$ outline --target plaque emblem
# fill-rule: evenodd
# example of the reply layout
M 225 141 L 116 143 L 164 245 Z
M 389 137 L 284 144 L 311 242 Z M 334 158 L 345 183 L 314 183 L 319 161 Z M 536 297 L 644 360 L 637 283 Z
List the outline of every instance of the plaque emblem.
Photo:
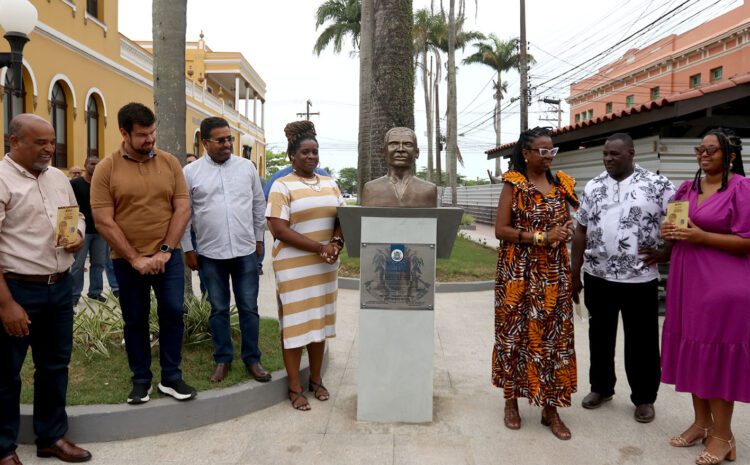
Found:
M 433 295 L 430 291 L 433 287 L 433 277 L 423 275 L 424 270 L 434 270 L 435 256 L 435 248 L 426 244 L 368 244 L 368 248 L 361 248 L 362 272 L 361 302 L 368 308 L 423 309 L 432 309 L 434 304 Z
M 402 250 L 400 249 L 396 249 L 391 252 L 391 259 L 395 262 L 400 262 L 404 259 L 404 254 Z

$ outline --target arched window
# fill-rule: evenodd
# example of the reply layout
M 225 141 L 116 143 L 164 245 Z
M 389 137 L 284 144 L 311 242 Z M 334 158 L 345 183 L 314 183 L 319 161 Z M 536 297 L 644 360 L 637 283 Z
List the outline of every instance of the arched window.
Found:
M 67 128 L 68 124 L 67 117 L 67 110 L 68 106 L 65 92 L 60 82 L 58 82 L 53 86 L 51 104 L 51 112 L 52 124 L 54 128 L 56 136 L 56 150 L 53 165 L 58 168 L 67 168 Z
M 98 105 L 95 97 L 91 94 L 87 106 L 87 149 L 88 147 L 87 156 L 90 157 L 100 157 L 99 126 L 100 117 Z
M 26 111 L 25 87 L 22 81 L 22 89 L 21 96 L 14 96 L 11 91 L 12 72 L 10 68 L 7 68 L 5 79 L 3 95 L 3 109 L 4 141 L 4 153 L 9 153 L 10 149 L 9 132 L 9 125 L 12 115 L 22 113 Z
M 196 157 L 196 158 L 200 157 L 201 151 L 202 153 L 201 146 L 201 136 L 200 131 L 196 131 L 194 138 L 193 153 Z

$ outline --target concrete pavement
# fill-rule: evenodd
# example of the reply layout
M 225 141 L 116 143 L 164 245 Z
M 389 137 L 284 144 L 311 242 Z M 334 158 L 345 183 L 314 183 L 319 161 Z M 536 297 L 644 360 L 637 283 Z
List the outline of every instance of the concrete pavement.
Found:
M 330 367 L 323 380 L 331 392 L 330 402 L 319 402 L 310 396 L 311 412 L 297 412 L 286 402 L 237 419 L 185 432 L 111 443 L 85 444 L 94 454 L 94 463 L 116 465 L 153 463 L 168 464 L 367 464 L 390 465 L 425 464 L 433 465 L 564 464 L 691 464 L 700 451 L 698 447 L 679 449 L 668 446 L 668 438 L 686 428 L 693 421 L 689 395 L 675 392 L 671 386 L 662 385 L 656 405 L 656 421 L 646 425 L 635 422 L 622 361 L 622 334 L 618 345 L 617 374 L 619 380 L 615 399 L 594 411 L 584 410 L 579 404 L 587 392 L 588 350 L 587 323 L 576 317 L 579 392 L 573 397 L 573 406 L 560 412 L 574 436 L 569 442 L 558 441 L 539 421 L 540 410 L 520 400 L 523 429 L 511 432 L 502 425 L 502 393 L 490 385 L 490 360 L 493 341 L 493 291 L 437 295 L 435 339 L 435 420 L 430 424 L 376 424 L 356 421 L 356 393 L 358 292 L 341 290 L 339 295 L 337 337 L 330 341 Z M 750 464 L 750 408 L 744 404 L 736 404 L 734 427 L 738 448 L 738 464 Z M 276 316 L 271 268 L 269 263 L 261 284 L 261 312 L 267 316 Z M 51 461 L 36 458 L 33 447 L 23 445 L 18 452 L 24 464 L 47 464 Z

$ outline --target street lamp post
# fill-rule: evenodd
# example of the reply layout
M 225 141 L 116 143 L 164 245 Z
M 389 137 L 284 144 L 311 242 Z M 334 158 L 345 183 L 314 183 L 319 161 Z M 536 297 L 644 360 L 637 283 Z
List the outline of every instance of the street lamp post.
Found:
M 14 101 L 11 106 L 13 114 L 8 116 L 13 119 L 20 112 L 22 107 L 20 103 L 23 96 L 22 63 L 24 46 L 29 40 L 28 36 L 35 27 L 37 20 L 37 9 L 27 0 L 0 0 L 0 26 L 6 31 L 4 36 L 10 45 L 11 52 L 0 53 L 0 68 L 7 67 L 10 74 L 10 94 Z

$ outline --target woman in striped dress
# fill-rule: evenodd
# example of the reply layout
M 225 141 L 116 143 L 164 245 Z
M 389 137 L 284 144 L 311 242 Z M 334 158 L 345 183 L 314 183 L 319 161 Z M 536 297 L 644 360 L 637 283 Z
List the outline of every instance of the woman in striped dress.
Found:
M 289 143 L 287 152 L 293 168 L 292 173 L 275 181 L 270 191 L 266 213 L 275 240 L 272 254 L 275 274 L 284 363 L 288 374 L 289 397 L 293 408 L 307 411 L 311 408 L 303 393 L 299 373 L 303 348 L 307 348 L 310 367 L 309 391 L 320 401 L 328 400 L 329 393 L 322 383 L 321 371 L 326 338 L 335 337 L 335 306 L 337 294 L 338 255 L 343 245 L 341 230 L 336 218 L 337 207 L 345 203 L 335 182 L 329 177 L 317 175 L 314 171 L 319 161 L 317 140 L 313 124 L 307 120 L 287 124 L 285 131 Z

